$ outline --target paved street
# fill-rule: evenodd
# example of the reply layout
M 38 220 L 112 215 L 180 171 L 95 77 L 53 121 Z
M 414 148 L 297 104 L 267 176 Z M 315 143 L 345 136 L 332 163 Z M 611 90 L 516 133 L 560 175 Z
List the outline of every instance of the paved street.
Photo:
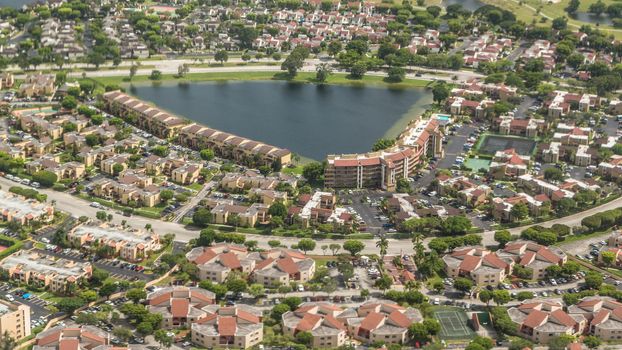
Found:
M 210 181 L 204 185 L 202 189 L 194 196 L 183 206 L 175 213 L 175 218 L 171 221 L 176 223 L 180 222 L 188 212 L 196 206 L 210 191 L 217 183 L 214 181 Z

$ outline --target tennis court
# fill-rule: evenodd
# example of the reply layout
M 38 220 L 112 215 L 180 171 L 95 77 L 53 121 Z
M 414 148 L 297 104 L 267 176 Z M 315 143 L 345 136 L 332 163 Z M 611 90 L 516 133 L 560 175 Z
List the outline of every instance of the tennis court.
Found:
M 474 337 L 474 332 L 468 325 L 468 318 L 463 310 L 455 309 L 447 309 L 445 310 L 441 310 L 434 312 L 434 317 L 441 323 L 441 328 L 440 337 L 443 339 L 468 339 Z

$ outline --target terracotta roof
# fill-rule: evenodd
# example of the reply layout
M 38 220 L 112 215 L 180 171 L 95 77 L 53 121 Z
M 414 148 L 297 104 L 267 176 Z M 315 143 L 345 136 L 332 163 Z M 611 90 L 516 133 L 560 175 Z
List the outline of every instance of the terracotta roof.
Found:
M 324 321 L 330 326 L 334 328 L 339 329 L 344 331 L 348 330 L 346 326 L 331 315 L 327 315 L 324 317 Z
M 396 325 L 404 328 L 408 328 L 412 322 L 409 318 L 405 316 L 402 312 L 396 310 L 391 313 L 388 317 L 390 321 Z
M 459 269 L 463 271 L 471 272 L 472 271 L 479 266 L 481 262 L 481 258 L 479 257 L 474 256 L 470 255 L 465 255 L 464 258 L 460 264 Z
M 237 313 L 238 318 L 246 321 L 250 323 L 256 324 L 260 322 L 260 318 L 259 317 L 255 315 L 240 309 L 239 310 L 238 308 Z
M 213 259 L 213 258 L 217 256 L 217 255 L 213 250 L 209 248 L 205 248 L 202 254 L 195 259 L 194 263 L 198 265 L 203 264 Z
M 604 309 L 601 309 L 601 310 L 597 312 L 591 322 L 591 325 L 597 325 L 603 322 L 608 319 L 609 313 L 610 312 Z
M 293 259 L 288 257 L 289 258 L 284 258 L 277 261 L 277 264 L 278 268 L 287 273 L 291 275 L 299 272 L 299 269 Z
M 60 329 L 59 331 L 55 332 L 52 333 L 44 337 L 37 340 L 37 345 L 43 346 L 56 342 L 60 339 L 61 333 Z
M 485 262 L 497 268 L 501 269 L 505 269 L 508 265 L 505 261 L 501 260 L 495 253 L 490 253 L 492 254 L 488 254 L 483 258 Z
M 295 328 L 299 331 L 310 331 L 314 329 L 322 318 L 320 315 L 313 314 L 309 313 L 306 313 Z
M 547 318 L 548 314 L 539 310 L 537 310 L 533 309 L 529 314 L 523 321 L 523 325 L 532 328 L 532 329 L 542 325 Z
M 75 338 L 69 338 L 65 339 L 62 339 L 59 343 L 58 350 L 78 350 L 79 348 L 79 340 Z
M 162 294 L 155 297 L 149 300 L 149 304 L 152 305 L 158 305 L 168 301 L 171 297 L 171 294 L 169 293 L 162 293 Z
M 565 312 L 562 310 L 556 310 L 551 313 L 551 316 L 558 322 L 566 326 L 570 327 L 574 327 L 577 323 L 576 321 Z
M 539 256 L 552 263 L 557 263 L 561 260 L 559 256 L 558 256 L 549 249 L 545 247 L 543 247 L 537 252 Z
M 174 318 L 175 317 L 187 317 L 189 308 L 189 301 L 190 300 L 186 299 L 175 298 L 171 300 L 171 312 Z
M 523 266 L 529 265 L 533 260 L 535 257 L 535 252 L 529 251 L 527 251 L 521 258 L 520 262 L 519 264 Z
M 235 317 L 225 316 L 221 316 L 218 321 L 218 332 L 220 336 L 234 336 L 237 329 L 237 324 L 236 319 Z
M 367 331 L 371 331 L 377 329 L 384 320 L 385 316 L 382 314 L 375 312 L 371 312 L 363 319 L 360 325 L 360 328 Z
M 225 266 L 231 269 L 236 269 L 241 267 L 240 261 L 235 253 L 229 252 L 230 253 L 225 253 L 220 255 L 220 262 Z

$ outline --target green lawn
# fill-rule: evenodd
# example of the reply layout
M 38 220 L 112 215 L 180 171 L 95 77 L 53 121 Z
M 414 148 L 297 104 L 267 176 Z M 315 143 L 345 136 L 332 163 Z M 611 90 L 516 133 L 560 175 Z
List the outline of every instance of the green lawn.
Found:
M 599 231 L 587 234 L 583 234 L 571 235 L 566 236 L 564 241 L 557 243 L 557 245 L 588 239 L 597 237 L 601 236 L 605 236 L 609 234 L 612 230 L 607 230 L 605 231 Z
M 182 78 L 177 78 L 171 74 L 164 74 L 161 81 L 193 82 L 208 81 L 222 81 L 273 80 L 290 81 L 304 83 L 315 83 L 315 73 L 307 72 L 302 72 L 292 79 L 288 79 L 284 73 L 264 72 L 248 72 L 243 72 L 196 73 L 190 73 Z M 389 83 L 385 82 L 383 77 L 369 75 L 360 80 L 350 79 L 347 74 L 335 73 L 330 76 L 325 84 L 338 85 L 373 85 L 386 87 L 403 88 L 411 88 L 426 87 L 429 83 L 429 81 L 414 79 L 406 79 L 400 83 Z M 97 77 L 91 79 L 103 85 L 119 85 L 129 83 L 126 77 L 119 76 L 117 77 Z M 141 83 L 152 82 L 148 76 L 135 76 L 130 83 Z
M 284 167 L 281 171 L 286 174 L 291 174 L 302 175 L 303 165 L 298 165 L 292 168 L 290 167 Z
M 199 192 L 203 187 L 203 185 L 198 183 L 193 183 L 193 184 L 185 186 L 186 188 Z

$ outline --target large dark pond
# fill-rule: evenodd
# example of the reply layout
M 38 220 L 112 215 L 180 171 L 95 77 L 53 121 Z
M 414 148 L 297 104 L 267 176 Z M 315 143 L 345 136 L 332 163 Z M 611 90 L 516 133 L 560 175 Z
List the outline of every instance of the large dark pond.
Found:
M 142 85 L 130 87 L 129 92 L 142 99 L 150 101 L 171 112 L 211 127 L 288 149 L 304 157 L 319 160 L 332 153 L 349 153 L 369 151 L 373 143 L 384 136 L 396 136 L 407 122 L 423 111 L 432 101 L 430 92 L 423 89 L 394 89 L 370 87 L 340 86 L 323 86 L 275 81 L 250 81 L 246 82 L 224 82 L 159 85 Z

